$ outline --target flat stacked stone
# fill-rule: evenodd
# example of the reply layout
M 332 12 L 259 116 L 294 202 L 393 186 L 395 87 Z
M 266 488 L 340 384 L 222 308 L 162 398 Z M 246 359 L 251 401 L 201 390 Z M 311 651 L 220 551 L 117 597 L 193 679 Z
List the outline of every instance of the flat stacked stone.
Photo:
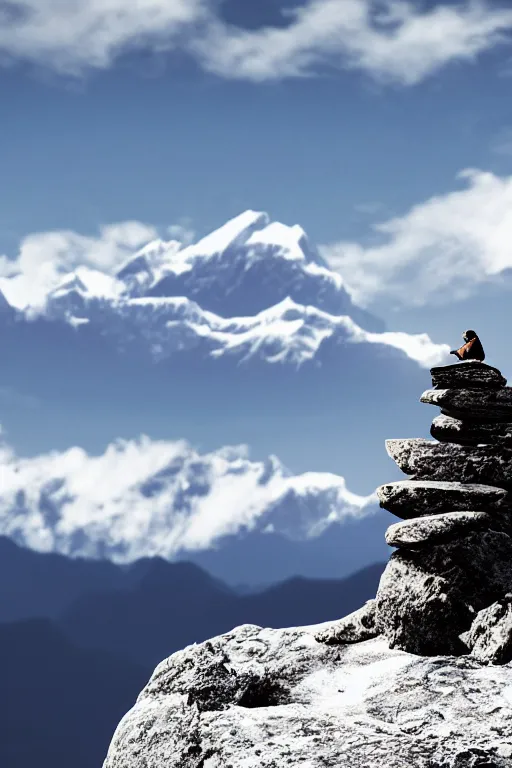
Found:
M 476 361 L 466 361 L 462 363 L 457 363 L 450 365 L 432 368 L 430 372 L 432 377 L 432 386 L 437 389 L 456 388 L 500 388 L 506 386 L 507 382 L 499 370 L 486 364 Z
M 421 402 L 439 406 L 442 414 L 434 419 L 431 428 L 431 435 L 437 440 L 471 446 L 482 444 L 491 444 L 507 436 L 512 436 L 512 388 L 506 387 L 507 382 L 498 369 L 476 361 L 465 362 L 431 369 L 433 389 L 427 391 L 420 397 Z
M 457 419 L 494 424 L 495 422 L 506 423 L 512 422 L 512 388 L 506 387 L 499 389 L 430 389 L 424 392 L 420 399 L 421 402 L 439 406 L 443 414 Z
M 491 444 L 499 441 L 503 438 L 512 436 L 512 422 L 481 422 L 459 419 L 442 414 L 433 419 L 430 431 L 431 435 L 437 440 L 443 442 L 450 442 L 465 445 Z
M 396 548 L 382 576 L 375 602 L 375 629 L 386 637 L 391 647 L 426 655 L 467 653 L 475 647 L 475 655 L 483 652 L 474 637 L 481 633 L 482 611 L 500 603 L 512 590 L 512 391 L 498 369 L 477 362 L 465 362 L 432 369 L 433 388 L 422 395 L 421 402 L 439 406 L 443 413 L 433 421 L 431 433 L 440 440 L 402 439 L 385 441 L 388 453 L 410 479 L 384 485 L 377 489 L 380 506 L 403 520 L 390 526 L 386 534 L 386 543 Z M 508 619 L 499 619 L 500 647 L 512 648 L 512 624 Z M 494 659 L 508 658 L 508 651 L 492 655 Z M 511 637 L 501 637 L 510 627 Z
M 496 443 L 492 445 L 470 447 L 419 438 L 386 440 L 386 450 L 404 473 L 424 480 L 447 481 L 455 480 L 459 482 L 491 485 L 507 489 L 512 488 L 512 447 Z
M 416 549 L 450 540 L 455 535 L 468 531 L 480 530 L 486 528 L 492 528 L 494 522 L 487 512 L 476 512 L 467 511 L 463 512 L 450 512 L 420 517 L 391 525 L 386 532 L 385 538 L 388 545 L 410 549 Z
M 406 519 L 413 517 L 430 515 L 443 512 L 464 511 L 470 511 L 475 508 L 485 511 L 490 510 L 499 511 L 499 505 L 509 497 L 506 490 L 494 486 L 456 482 L 416 481 L 407 480 L 388 483 L 377 489 L 377 494 L 381 506 L 399 518 Z

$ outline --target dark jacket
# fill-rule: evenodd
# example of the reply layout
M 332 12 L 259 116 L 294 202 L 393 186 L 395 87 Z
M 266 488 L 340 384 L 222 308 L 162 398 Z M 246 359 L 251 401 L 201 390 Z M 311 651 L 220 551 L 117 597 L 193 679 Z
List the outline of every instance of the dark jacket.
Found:
M 465 344 L 457 350 L 453 350 L 450 354 L 455 354 L 459 360 L 474 360 L 483 361 L 485 358 L 485 353 L 482 345 L 477 335 Z

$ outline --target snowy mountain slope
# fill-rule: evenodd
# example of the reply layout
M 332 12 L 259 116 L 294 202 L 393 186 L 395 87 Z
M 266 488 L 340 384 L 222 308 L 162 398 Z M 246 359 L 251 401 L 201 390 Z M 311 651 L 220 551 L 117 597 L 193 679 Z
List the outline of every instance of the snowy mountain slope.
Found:
M 149 555 L 172 559 L 182 552 L 207 550 L 226 536 L 260 533 L 276 533 L 288 538 L 303 540 L 321 535 L 329 526 L 369 515 L 376 510 L 374 496 L 364 497 L 351 493 L 342 477 L 326 473 L 308 473 L 294 477 L 274 456 L 263 462 L 251 461 L 244 446 L 226 448 L 201 456 L 185 442 L 155 441 L 143 436 L 139 441 L 119 441 L 108 446 L 103 455 L 91 456 L 78 447 L 61 453 L 56 451 L 33 458 L 19 458 L 5 442 L 0 449 L 1 496 L 0 501 L 0 533 L 36 550 L 60 552 L 65 555 L 107 558 L 117 562 L 127 562 Z
M 290 297 L 299 304 L 311 305 L 335 315 L 348 314 L 358 323 L 373 331 L 382 330 L 382 322 L 353 304 L 339 275 L 331 272 L 300 226 L 289 227 L 277 222 L 271 222 L 267 214 L 247 211 L 193 245 L 176 252 L 171 242 L 169 254 L 154 271 L 153 284 L 146 289 L 149 296 L 186 296 L 196 301 L 204 308 L 225 317 L 254 315 Z
M 159 239 L 149 243 L 123 263 L 115 272 L 114 277 L 120 281 L 129 295 L 136 296 L 143 294 L 144 290 L 152 286 L 159 277 L 167 262 L 171 261 L 178 262 L 176 257 L 183 245 L 177 240 L 165 241 Z
M 268 216 L 248 211 L 191 246 L 156 239 L 141 248 L 123 247 L 115 264 L 91 259 L 77 267 L 73 253 L 60 264 L 74 264 L 71 274 L 58 269 L 41 307 L 23 304 L 23 281 L 0 277 L 0 287 L 19 310 L 16 323 L 9 314 L 0 313 L 0 406 L 2 392 L 19 393 L 17 401 L 10 395 L 1 417 L 10 439 L 22 455 L 36 455 L 80 445 L 96 455 L 117 438 L 148 434 L 154 439 L 187 439 L 208 453 L 223 445 L 249 444 L 258 460 L 275 453 L 295 472 L 317 470 L 343 474 L 362 496 L 395 476 L 382 444 L 385 438 L 429 431 L 417 394 L 429 385 L 427 367 L 441 362 L 448 348 L 423 336 L 384 331 L 381 322 L 354 307 L 340 277 L 328 269 L 300 227 L 271 222 Z
M 301 227 L 272 222 L 266 214 L 247 211 L 193 245 L 182 248 L 177 241 L 153 241 L 138 251 L 111 274 L 84 266 L 67 275 L 47 294 L 44 310 L 47 317 L 77 326 L 91 323 L 106 338 L 114 339 L 118 349 L 146 349 L 156 362 L 192 348 L 201 356 L 219 357 L 228 354 L 240 362 L 256 358 L 263 361 L 299 364 L 312 359 L 319 359 L 323 341 L 329 339 L 334 343 L 379 343 L 401 350 L 412 359 L 427 366 L 440 363 L 449 350 L 446 346 L 433 344 L 427 336 L 385 333 L 380 321 L 353 305 L 339 275 L 329 270 Z M 9 298 L 10 281 L 4 278 L 2 284 Z
M 196 303 L 184 297 L 168 298 L 164 297 L 118 298 L 114 300 L 94 294 L 76 275 L 48 297 L 47 315 L 56 319 L 63 319 L 76 326 L 91 322 L 108 338 L 113 338 L 120 349 L 136 346 L 140 351 L 147 350 L 154 361 L 164 360 L 179 352 L 195 349 L 201 356 L 214 358 L 229 355 L 242 362 L 255 359 L 272 363 L 291 363 L 299 365 L 316 357 L 325 339 L 340 344 L 382 344 L 401 350 L 413 360 L 427 367 L 441 363 L 449 348 L 434 344 L 426 334 L 413 335 L 392 332 L 372 333 L 362 330 L 349 316 L 334 316 L 310 306 L 301 306 L 288 297 L 276 305 L 253 316 L 226 319 L 203 309 Z M 102 290 L 111 292 L 116 289 L 103 280 Z

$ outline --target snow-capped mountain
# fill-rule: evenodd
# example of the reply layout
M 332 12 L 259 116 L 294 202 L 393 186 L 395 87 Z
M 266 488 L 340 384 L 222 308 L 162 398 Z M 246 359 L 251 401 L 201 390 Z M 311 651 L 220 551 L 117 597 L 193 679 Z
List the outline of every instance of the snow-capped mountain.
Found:
M 322 362 L 321 350 L 348 344 L 382 344 L 401 351 L 422 365 L 429 366 L 440 362 L 448 351 L 447 347 L 433 343 L 427 336 L 385 332 L 381 322 L 353 304 L 339 275 L 329 269 L 300 227 L 271 222 L 266 214 L 247 211 L 194 245 L 183 247 L 176 241 L 153 241 L 137 252 L 112 274 L 80 266 L 48 292 L 44 308 L 47 318 L 64 321 L 76 327 L 90 324 L 105 338 L 114 341 L 117 351 L 147 352 L 157 362 L 191 350 L 201 357 L 219 358 L 227 355 L 239 362 L 258 361 L 300 364 L 310 361 Z
M 225 317 L 254 315 L 290 297 L 299 304 L 312 305 L 333 314 L 350 314 L 354 320 L 372 326 L 369 330 L 380 330 L 383 326 L 377 319 L 353 305 L 340 276 L 329 269 L 301 227 L 272 222 L 267 214 L 247 211 L 189 247 L 179 248 L 174 240 L 167 243 L 156 241 L 137 253 L 118 270 L 115 276 L 126 284 L 129 295 L 148 295 L 162 297 L 186 296 L 200 304 L 202 308 Z
M 194 551 L 206 550 L 219 544 L 225 537 L 269 533 L 300 541 L 320 536 L 328 528 L 350 519 L 360 519 L 375 512 L 375 496 L 362 497 L 349 491 L 343 477 L 327 473 L 292 474 L 273 455 L 264 461 L 251 461 L 244 446 L 232 447 L 201 455 L 185 442 L 155 441 L 144 437 L 131 441 L 118 440 L 98 456 L 90 456 L 82 449 L 76 447 L 64 452 L 55 451 L 32 458 L 19 458 L 5 441 L 0 448 L 0 471 L 2 479 L 2 493 L 0 497 L 0 535 L 7 535 L 18 543 L 39 551 L 53 551 L 68 555 L 110 559 L 122 563 L 145 557 L 159 556 L 169 559 Z
M 17 309 L 17 323 L 0 311 L 2 368 L 0 376 L 0 401 L 5 400 L 2 419 L 10 440 L 23 455 L 36 456 L 54 448 L 63 451 L 77 444 L 95 454 L 121 436 L 127 439 L 146 433 L 153 439 L 186 439 L 206 453 L 218 450 L 220 446 L 247 443 L 258 460 L 274 453 L 297 473 L 313 470 L 344 474 L 356 490 L 365 496 L 394 472 L 382 446 L 385 438 L 427 431 L 428 426 L 412 394 L 429 386 L 426 368 L 442 361 L 449 348 L 426 337 L 385 330 L 382 322 L 354 305 L 339 275 L 328 268 L 301 228 L 272 222 L 267 215 L 248 211 L 194 244 L 185 246 L 175 241 L 153 240 L 126 257 L 129 247 L 122 246 L 122 262 L 91 260 L 78 265 L 73 254 L 53 269 L 45 268 L 44 301 L 36 306 L 23 301 L 23 280 L 0 277 L 0 288 Z M 61 264 L 75 265 L 67 274 Z
M 316 358 L 323 343 L 328 340 L 333 344 L 383 344 L 399 350 L 426 367 L 437 364 L 445 353 L 424 334 L 413 335 L 389 332 L 373 333 L 363 330 L 348 316 L 335 316 L 311 306 L 303 306 L 288 298 L 254 316 L 225 318 L 203 309 L 195 302 L 185 297 L 152 297 L 126 298 L 120 295 L 113 300 L 92 295 L 85 282 L 76 275 L 48 296 L 47 316 L 57 319 L 64 319 L 74 327 L 89 323 L 96 327 L 105 337 L 115 340 L 117 350 L 145 352 L 156 362 L 167 359 L 180 352 L 194 350 L 202 357 L 216 358 L 230 356 L 243 363 L 254 359 L 271 363 L 292 363 L 298 365 Z

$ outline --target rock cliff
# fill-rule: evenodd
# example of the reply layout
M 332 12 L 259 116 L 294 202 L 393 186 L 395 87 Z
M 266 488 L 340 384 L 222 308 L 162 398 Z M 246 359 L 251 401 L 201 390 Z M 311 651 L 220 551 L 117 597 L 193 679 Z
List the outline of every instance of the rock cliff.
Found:
M 423 394 L 421 401 L 440 406 L 443 414 L 434 419 L 432 433 L 438 441 L 408 439 L 387 441 L 388 453 L 412 479 L 382 485 L 377 492 L 382 506 L 400 520 L 387 529 L 386 542 L 395 549 L 382 576 L 376 597 L 351 615 L 322 625 L 278 630 L 246 625 L 204 643 L 191 645 L 161 663 L 114 735 L 104 768 L 366 768 L 512 768 L 512 506 L 509 493 L 512 488 L 512 393 L 498 370 L 473 361 L 432 370 L 433 389 Z
M 512 589 L 512 506 L 510 492 L 512 485 L 512 391 L 498 370 L 479 362 L 468 362 L 431 369 L 433 388 L 422 394 L 421 401 L 441 407 L 442 415 L 434 419 L 432 433 L 438 440 L 404 439 L 386 441 L 388 453 L 411 479 L 382 486 L 376 491 L 382 506 L 403 521 L 388 528 L 386 542 L 396 548 L 382 577 L 375 602 L 375 626 L 392 647 L 423 655 L 475 653 L 480 660 L 505 664 L 512 660 L 512 617 L 510 611 L 497 608 Z

